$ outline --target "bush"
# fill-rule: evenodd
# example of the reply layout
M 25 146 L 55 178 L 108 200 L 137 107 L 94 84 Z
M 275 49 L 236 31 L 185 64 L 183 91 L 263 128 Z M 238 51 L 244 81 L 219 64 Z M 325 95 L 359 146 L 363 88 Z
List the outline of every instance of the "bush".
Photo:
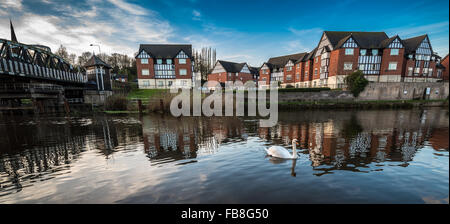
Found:
M 348 89 L 352 92 L 355 97 L 358 97 L 359 95 L 365 88 L 368 84 L 369 82 L 364 76 L 364 75 L 361 70 L 360 72 L 359 70 L 355 72 L 354 72 L 345 78 L 345 82 L 347 85 Z
M 285 88 L 293 88 L 295 87 L 289 84 L 287 84 Z
M 108 97 L 105 102 L 105 109 L 108 110 L 123 110 L 121 111 L 127 110 L 128 102 L 126 97 L 122 95 L 113 95 L 109 97 Z

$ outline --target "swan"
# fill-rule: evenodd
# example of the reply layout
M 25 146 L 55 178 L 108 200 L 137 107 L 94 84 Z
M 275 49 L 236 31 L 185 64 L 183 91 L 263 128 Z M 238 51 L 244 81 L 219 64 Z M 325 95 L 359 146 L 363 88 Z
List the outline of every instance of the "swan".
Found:
M 265 149 L 268 155 L 272 157 L 280 158 L 285 159 L 297 159 L 298 157 L 296 149 L 297 139 L 293 139 L 292 141 L 292 145 L 293 151 L 291 155 L 288 150 L 283 147 L 279 146 L 271 146 L 270 148 L 266 149 Z

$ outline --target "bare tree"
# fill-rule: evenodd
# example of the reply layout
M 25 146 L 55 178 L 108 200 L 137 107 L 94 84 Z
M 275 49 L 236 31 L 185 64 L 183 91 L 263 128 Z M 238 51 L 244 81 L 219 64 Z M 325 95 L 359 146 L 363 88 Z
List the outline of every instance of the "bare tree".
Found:
M 59 56 L 65 60 L 65 61 L 69 61 L 69 53 L 67 51 L 66 47 L 65 47 L 62 45 L 60 45 L 60 46 L 56 52 L 55 54 Z
M 212 70 L 214 65 L 215 65 L 216 59 L 216 50 L 210 47 L 206 48 L 202 48 L 200 51 L 194 50 L 194 71 L 196 72 L 200 72 L 201 74 L 202 80 L 207 80 L 207 74 Z

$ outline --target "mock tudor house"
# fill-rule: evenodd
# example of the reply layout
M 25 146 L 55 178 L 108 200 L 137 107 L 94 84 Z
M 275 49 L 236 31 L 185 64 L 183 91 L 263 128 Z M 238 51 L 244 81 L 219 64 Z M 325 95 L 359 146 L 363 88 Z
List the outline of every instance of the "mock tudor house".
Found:
M 215 81 L 219 82 L 223 87 L 227 81 L 235 82 L 236 81 L 240 81 L 245 84 L 248 81 L 257 81 L 259 74 L 259 69 L 254 67 L 250 67 L 247 63 L 240 63 L 218 60 L 215 65 L 213 69 L 208 76 L 208 81 Z M 209 88 L 213 88 L 213 86 L 208 86 Z
M 193 88 L 193 66 L 192 45 L 182 45 L 160 44 L 141 44 L 136 58 L 136 62 L 138 77 L 138 85 L 140 89 L 166 89 L 171 87 L 186 88 Z
M 271 58 L 268 62 L 263 64 L 260 70 L 260 82 L 280 81 L 282 87 L 292 86 L 299 87 L 320 87 L 341 88 L 345 86 L 345 77 L 355 71 L 360 70 L 370 82 L 435 82 L 443 79 L 437 73 L 445 66 L 436 66 L 441 58 L 433 52 L 428 35 L 424 35 L 402 40 L 398 35 L 389 38 L 384 32 L 356 32 L 324 31 L 317 47 L 312 52 Z

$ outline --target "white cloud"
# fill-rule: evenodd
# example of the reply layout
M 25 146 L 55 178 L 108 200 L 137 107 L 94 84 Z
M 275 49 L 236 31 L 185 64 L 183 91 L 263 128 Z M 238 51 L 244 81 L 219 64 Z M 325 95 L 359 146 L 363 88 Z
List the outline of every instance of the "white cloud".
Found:
M 200 20 L 201 18 L 201 13 L 199 11 L 195 10 L 193 10 L 192 13 L 193 17 L 191 18 L 194 20 Z
M 141 7 L 135 4 L 128 3 L 122 0 L 108 0 L 117 7 L 131 14 L 136 15 L 146 15 L 148 14 L 148 10 Z
M 41 44 L 49 46 L 55 52 L 61 43 L 66 47 L 69 52 L 79 55 L 83 52 L 88 51 L 98 51 L 96 47 L 91 47 L 88 45 L 100 43 L 102 53 L 120 53 L 133 56 L 138 49 L 139 43 L 167 43 L 173 35 L 173 29 L 169 23 L 153 14 L 139 6 L 133 4 L 127 3 L 122 0 L 110 0 L 113 4 L 102 4 L 96 0 L 88 0 L 82 8 L 72 5 L 70 6 L 63 3 L 55 3 L 43 6 L 58 12 L 52 14 L 60 16 L 49 16 L 44 13 L 40 14 L 35 14 L 23 7 L 21 14 L 14 17 L 13 21 L 17 37 L 20 42 L 30 44 Z M 2 8 L 0 8 L 0 38 L 9 39 L 10 34 L 8 17 L 2 15 Z
M 0 8 L 9 9 L 22 10 L 23 6 L 22 4 L 22 0 L 1 0 Z

